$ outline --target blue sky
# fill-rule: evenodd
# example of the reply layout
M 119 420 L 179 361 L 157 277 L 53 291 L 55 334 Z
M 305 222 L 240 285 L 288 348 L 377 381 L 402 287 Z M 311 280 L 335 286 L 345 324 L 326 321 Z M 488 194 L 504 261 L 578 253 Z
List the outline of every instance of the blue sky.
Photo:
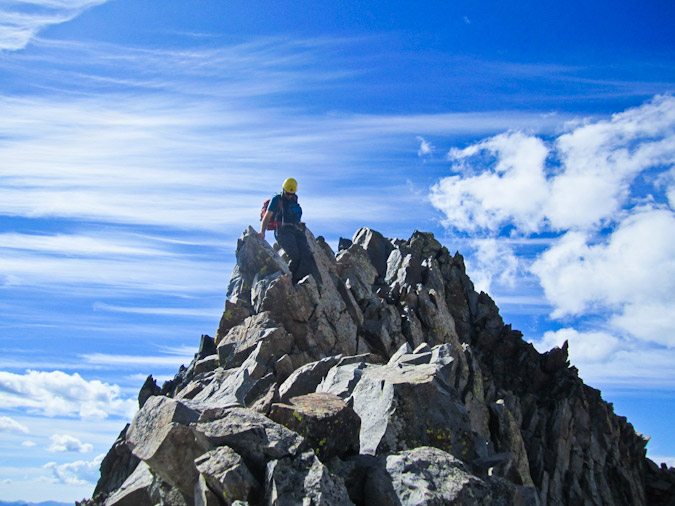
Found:
M 493 296 L 505 317 L 542 351 L 569 340 L 571 358 L 583 377 L 651 440 L 649 456 L 675 465 L 675 443 L 670 424 L 675 412 L 675 97 L 675 5 L 669 1 L 632 2 L 434 1 L 424 3 L 367 1 L 317 3 L 304 1 L 0 0 L 0 499 L 77 501 L 92 494 L 101 458 L 135 410 L 137 392 L 148 373 L 164 381 L 190 360 L 203 333 L 213 335 L 221 314 L 237 238 L 249 223 L 257 227 L 260 206 L 289 175 L 296 178 L 307 224 L 332 244 L 367 225 L 390 237 L 408 238 L 415 229 L 433 232 L 448 248 L 462 252 L 475 285 Z

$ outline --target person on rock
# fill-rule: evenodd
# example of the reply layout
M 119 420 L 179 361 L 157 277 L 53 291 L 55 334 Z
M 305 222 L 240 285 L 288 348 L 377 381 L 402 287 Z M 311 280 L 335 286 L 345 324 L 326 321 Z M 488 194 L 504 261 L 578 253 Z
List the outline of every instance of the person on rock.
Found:
M 318 272 L 305 235 L 305 224 L 301 221 L 302 209 L 298 202 L 297 192 L 298 184 L 294 178 L 287 178 L 283 183 L 281 193 L 273 196 L 270 200 L 265 213 L 262 218 L 261 229 L 258 235 L 264 240 L 267 229 L 273 229 L 276 240 L 281 247 L 289 257 L 289 265 L 292 275 L 292 279 L 295 284 L 309 273 L 313 275 L 317 283 L 320 283 Z

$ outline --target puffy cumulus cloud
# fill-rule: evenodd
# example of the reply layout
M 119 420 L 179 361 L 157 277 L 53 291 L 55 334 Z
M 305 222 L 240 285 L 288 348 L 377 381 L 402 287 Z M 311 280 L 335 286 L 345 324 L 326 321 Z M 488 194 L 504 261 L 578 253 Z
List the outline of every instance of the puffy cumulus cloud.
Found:
M 83 418 L 105 418 L 109 416 L 120 416 L 129 417 L 137 407 L 133 400 L 121 398 L 119 386 L 101 382 L 97 380 L 86 381 L 77 373 L 71 375 L 60 371 L 44 372 L 27 370 L 23 375 L 0 371 L 0 404 L 7 408 L 24 408 L 34 413 L 38 413 L 48 416 L 79 416 Z
M 11 418 L 10 417 L 2 416 L 0 419 L 0 432 L 9 432 L 22 433 L 26 434 L 29 433 L 29 429 L 27 427 Z
M 54 462 L 47 463 L 44 468 L 52 471 L 55 481 L 66 485 L 77 486 L 91 484 L 95 484 L 100 476 L 100 465 L 105 455 L 99 455 L 92 461 L 78 461 L 59 465 Z
M 622 221 L 606 240 L 594 243 L 591 237 L 577 232 L 569 232 L 540 256 L 532 265 L 532 272 L 538 276 L 547 298 L 555 307 L 553 316 L 579 315 L 590 311 L 599 312 L 609 311 L 614 328 L 638 338 L 675 347 L 675 323 L 670 316 L 675 313 L 675 214 L 667 209 L 642 208 Z
M 464 233 L 469 232 L 483 240 L 521 239 L 550 240 L 536 251 L 522 249 L 514 252 L 518 262 L 531 268 L 520 270 L 535 275 L 551 307 L 553 318 L 579 318 L 591 316 L 621 340 L 639 339 L 655 346 L 675 347 L 675 322 L 670 316 L 675 312 L 675 96 L 658 96 L 645 104 L 605 118 L 566 124 L 564 132 L 551 140 L 520 132 L 509 132 L 448 152 L 453 174 L 438 181 L 430 190 L 430 202 L 445 215 L 444 225 Z M 486 242 L 478 249 L 478 280 L 488 287 L 495 273 L 501 273 L 500 282 L 514 278 L 511 255 L 493 251 Z M 584 332 L 573 337 L 577 343 L 593 338 Z
M 632 207 L 632 185 L 638 175 L 648 170 L 667 170 L 675 162 L 675 96 L 661 96 L 639 107 L 617 114 L 606 120 L 567 125 L 569 131 L 548 142 L 538 137 L 520 132 L 510 132 L 476 143 L 464 149 L 452 149 L 447 157 L 453 163 L 452 170 L 458 174 L 443 178 L 431 188 L 430 202 L 446 215 L 444 225 L 463 231 L 495 233 L 505 227 L 515 227 L 518 233 L 529 233 L 541 231 L 594 230 L 599 226 L 613 223 L 621 210 Z M 670 185 L 667 193 L 671 203 L 675 198 L 675 192 Z
M 538 340 L 533 341 L 534 346 L 542 353 L 556 346 L 561 347 L 565 341 L 569 342 L 569 351 L 570 362 L 577 367 L 585 382 L 597 388 L 643 389 L 647 384 L 650 388 L 670 391 L 675 381 L 675 355 L 660 345 L 647 346 L 642 342 L 626 339 L 603 330 L 593 330 L 579 331 L 573 328 L 565 328 L 554 332 L 547 332 Z
M 542 209 L 549 195 L 549 189 L 544 168 L 549 151 L 543 140 L 517 131 L 497 136 L 461 150 L 453 149 L 448 156 L 454 163 L 453 170 L 466 174 L 443 178 L 431 188 L 430 202 L 446 215 L 445 226 L 467 231 L 487 230 L 494 232 L 511 223 L 528 232 L 537 231 L 543 218 Z
M 664 174 L 657 178 L 656 183 L 659 187 L 663 188 L 669 205 L 673 209 L 675 209 L 675 166 L 670 171 Z
M 494 238 L 489 238 L 472 241 L 474 251 L 472 255 L 466 259 L 467 267 L 476 290 L 490 293 L 494 282 L 501 286 L 513 287 L 521 269 L 520 262 L 509 244 Z
M 546 214 L 554 229 L 582 228 L 597 225 L 612 219 L 628 200 L 631 194 L 631 184 L 639 173 L 654 167 L 672 166 L 675 160 L 675 98 L 663 95 L 640 107 L 613 115 L 611 119 L 582 125 L 559 137 L 556 142 L 555 151 L 564 170 L 551 180 L 551 199 L 547 204 Z
M 89 452 L 93 449 L 93 445 L 87 443 L 83 443 L 78 439 L 72 436 L 65 434 L 55 434 L 50 437 L 51 441 L 51 445 L 47 449 L 47 451 L 54 452 L 70 452 L 85 453 Z
M 106 2 L 108 0 L 10 0 L 0 3 L 0 50 L 17 50 L 24 47 L 43 29 L 51 25 L 63 23 L 71 20 L 89 8 Z
M 561 348 L 565 342 L 568 342 L 568 352 L 570 360 L 572 364 L 582 364 L 590 362 L 605 362 L 610 359 L 615 352 L 619 349 L 621 342 L 618 338 L 605 332 L 592 331 L 586 332 L 580 332 L 572 328 L 566 328 L 556 331 L 548 331 L 544 335 L 535 345 L 542 353 L 556 347 Z

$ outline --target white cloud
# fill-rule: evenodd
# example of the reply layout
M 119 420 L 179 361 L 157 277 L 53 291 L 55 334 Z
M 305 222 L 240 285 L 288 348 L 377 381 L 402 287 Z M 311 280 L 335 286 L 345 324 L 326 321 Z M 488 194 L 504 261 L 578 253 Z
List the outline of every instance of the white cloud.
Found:
M 83 355 L 82 357 L 87 363 L 111 366 L 131 366 L 135 365 L 162 366 L 172 366 L 177 368 L 182 364 L 186 365 L 190 363 L 194 357 L 195 348 L 185 352 L 178 354 L 163 356 L 148 356 L 126 355 L 117 355 L 96 353 Z
M 422 137 L 418 135 L 417 139 L 420 144 L 418 152 L 419 157 L 431 156 L 435 149 L 433 145 Z
M 444 225 L 461 230 L 495 232 L 506 226 L 516 226 L 518 233 L 530 233 L 545 230 L 593 230 L 600 225 L 611 223 L 622 216 L 621 210 L 631 203 L 631 186 L 638 174 L 650 169 L 668 169 L 675 161 L 675 96 L 661 96 L 643 105 L 613 116 L 607 120 L 570 125 L 570 132 L 560 135 L 550 146 L 538 137 L 518 132 L 502 134 L 461 149 L 450 150 L 449 159 L 454 163 L 452 170 L 461 174 L 442 178 L 431 190 L 431 203 L 446 215 Z
M 75 416 L 101 419 L 110 416 L 118 416 L 129 417 L 137 407 L 135 400 L 121 398 L 119 386 L 107 384 L 97 380 L 86 381 L 77 373 L 70 375 L 59 371 L 43 372 L 29 370 L 23 375 L 0 371 L 0 405 L 6 408 L 23 408 L 32 413 L 37 413 L 47 416 Z
M 565 341 L 569 342 L 568 352 L 571 363 L 575 365 L 608 361 L 619 348 L 621 343 L 619 339 L 605 332 L 598 331 L 580 332 L 572 328 L 565 328 L 560 330 L 546 332 L 540 341 L 536 343 L 537 348 L 542 352 L 547 351 L 555 347 L 562 347 Z
M 12 432 L 28 434 L 30 429 L 11 418 L 10 417 L 2 416 L 0 419 L 0 432 Z
M 71 20 L 89 8 L 106 2 L 108 0 L 9 0 L 0 4 L 0 50 L 17 50 L 24 47 L 43 29 L 51 25 L 63 23 Z
M 532 342 L 539 351 L 544 352 L 555 346 L 561 347 L 566 339 L 569 343 L 569 355 L 571 364 L 577 367 L 581 376 L 587 384 L 597 388 L 618 388 L 622 390 L 643 389 L 647 386 L 652 389 L 670 391 L 675 383 L 675 355 L 662 346 L 627 340 L 620 336 L 611 334 L 604 330 L 579 331 L 573 328 L 565 328 L 555 332 L 546 332 L 540 340 Z
M 675 323 L 670 316 L 675 313 L 675 214 L 669 210 L 662 209 L 642 208 L 621 222 L 614 232 L 604 241 L 594 244 L 584 234 L 570 231 L 538 258 L 531 269 L 539 278 L 549 301 L 555 306 L 554 317 L 577 315 L 590 311 L 609 311 L 614 315 L 610 322 L 618 329 L 637 338 L 675 347 Z
M 55 434 L 50 437 L 51 441 L 51 445 L 46 450 L 50 452 L 69 452 L 88 453 L 93 449 L 93 445 L 87 443 L 83 443 L 78 439 L 72 436 L 65 434 Z
M 140 259 L 134 256 L 110 255 L 75 256 L 51 254 L 47 255 L 40 251 L 1 249 L 3 256 L 3 270 L 0 276 L 0 285 L 52 286 L 62 284 L 76 284 L 82 286 L 102 286 L 115 287 L 119 290 L 145 290 L 180 293 L 219 291 L 227 279 L 223 264 L 219 262 L 209 262 L 199 257 L 186 254 L 182 256 L 166 254 Z M 166 272 L 172 272 L 171 276 L 167 278 Z
M 169 251 L 157 249 L 143 243 L 137 236 L 134 243 L 130 237 L 116 237 L 111 234 L 103 237 L 68 234 L 46 235 L 34 234 L 4 233 L 0 236 L 0 249 L 25 250 L 51 254 L 78 255 L 110 255 L 145 256 L 172 255 Z
M 503 287 L 514 287 L 520 270 L 520 262 L 509 242 L 493 238 L 473 240 L 470 246 L 475 249 L 471 256 L 466 258 L 467 270 L 477 291 L 491 292 L 494 282 Z
M 511 238 L 554 237 L 553 242 L 543 245 L 531 267 L 553 309 L 551 316 L 555 318 L 595 316 L 620 340 L 634 338 L 669 347 L 675 347 L 675 321 L 670 317 L 675 311 L 675 215 L 665 202 L 675 200 L 673 169 L 675 163 L 675 96 L 658 96 L 649 102 L 606 119 L 569 123 L 565 132 L 550 141 L 520 132 L 508 132 L 448 153 L 455 174 L 441 179 L 430 191 L 430 202 L 445 215 L 444 226 L 487 238 L 484 249 L 477 254 L 477 282 L 488 287 L 495 273 L 501 273 L 500 283 L 515 278 L 516 263 L 508 260 L 513 256 L 487 247 L 507 233 Z
M 221 308 L 200 309 L 168 307 L 163 308 L 157 307 L 127 307 L 112 305 L 100 302 L 94 303 L 94 311 L 104 311 L 125 313 L 146 315 L 178 316 L 203 318 L 204 317 L 212 317 L 218 314 Z
M 28 448 L 34 447 L 38 444 L 33 441 L 28 440 L 23 442 L 22 442 L 21 446 Z
M 541 139 L 518 132 L 512 132 L 497 136 L 461 150 L 453 149 L 449 154 L 449 159 L 455 163 L 454 170 L 470 174 L 465 177 L 453 176 L 442 178 L 431 190 L 430 200 L 432 204 L 446 215 L 444 225 L 467 231 L 487 230 L 496 231 L 512 221 L 524 231 L 533 232 L 540 228 L 542 219 L 542 208 L 548 196 L 549 191 L 544 170 L 549 149 Z M 490 164 L 496 159 L 494 165 L 481 170 L 481 166 L 473 166 L 466 161 L 481 156 L 487 157 Z M 478 175 L 469 175 L 477 171 Z
M 54 479 L 58 482 L 63 484 L 76 486 L 78 485 L 95 484 L 98 480 L 100 476 L 100 465 L 105 455 L 100 455 L 92 461 L 78 461 L 60 465 L 54 462 L 50 462 L 43 467 L 52 471 Z
M 564 170 L 553 179 L 551 196 L 546 213 L 554 229 L 585 228 L 611 220 L 629 199 L 631 183 L 639 173 L 652 167 L 673 165 L 675 158 L 675 97 L 663 96 L 641 106 L 613 116 L 610 120 L 599 121 L 582 125 L 559 137 L 556 142 L 556 151 Z

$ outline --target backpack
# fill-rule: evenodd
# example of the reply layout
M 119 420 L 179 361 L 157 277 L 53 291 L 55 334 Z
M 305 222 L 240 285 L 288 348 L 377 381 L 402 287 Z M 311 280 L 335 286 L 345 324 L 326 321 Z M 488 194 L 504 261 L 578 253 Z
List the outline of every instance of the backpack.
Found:
M 278 205 L 276 212 L 274 212 L 272 217 L 268 223 L 267 230 L 275 230 L 282 225 L 282 221 L 275 221 L 275 217 L 281 212 L 283 215 L 283 211 L 282 204 L 283 194 L 279 194 Z M 268 209 L 269 204 L 272 199 L 266 199 L 263 204 L 260 215 L 260 221 L 262 221 Z M 297 197 L 298 196 L 294 195 L 295 202 L 297 202 Z
M 280 197 L 278 201 L 279 203 L 278 208 L 276 212 L 274 212 L 272 217 L 267 225 L 267 230 L 276 230 L 281 224 L 281 222 L 275 221 L 275 215 L 280 211 L 282 206 L 282 201 Z M 262 221 L 268 209 L 269 204 L 272 199 L 266 199 L 263 204 L 260 215 L 260 221 Z

